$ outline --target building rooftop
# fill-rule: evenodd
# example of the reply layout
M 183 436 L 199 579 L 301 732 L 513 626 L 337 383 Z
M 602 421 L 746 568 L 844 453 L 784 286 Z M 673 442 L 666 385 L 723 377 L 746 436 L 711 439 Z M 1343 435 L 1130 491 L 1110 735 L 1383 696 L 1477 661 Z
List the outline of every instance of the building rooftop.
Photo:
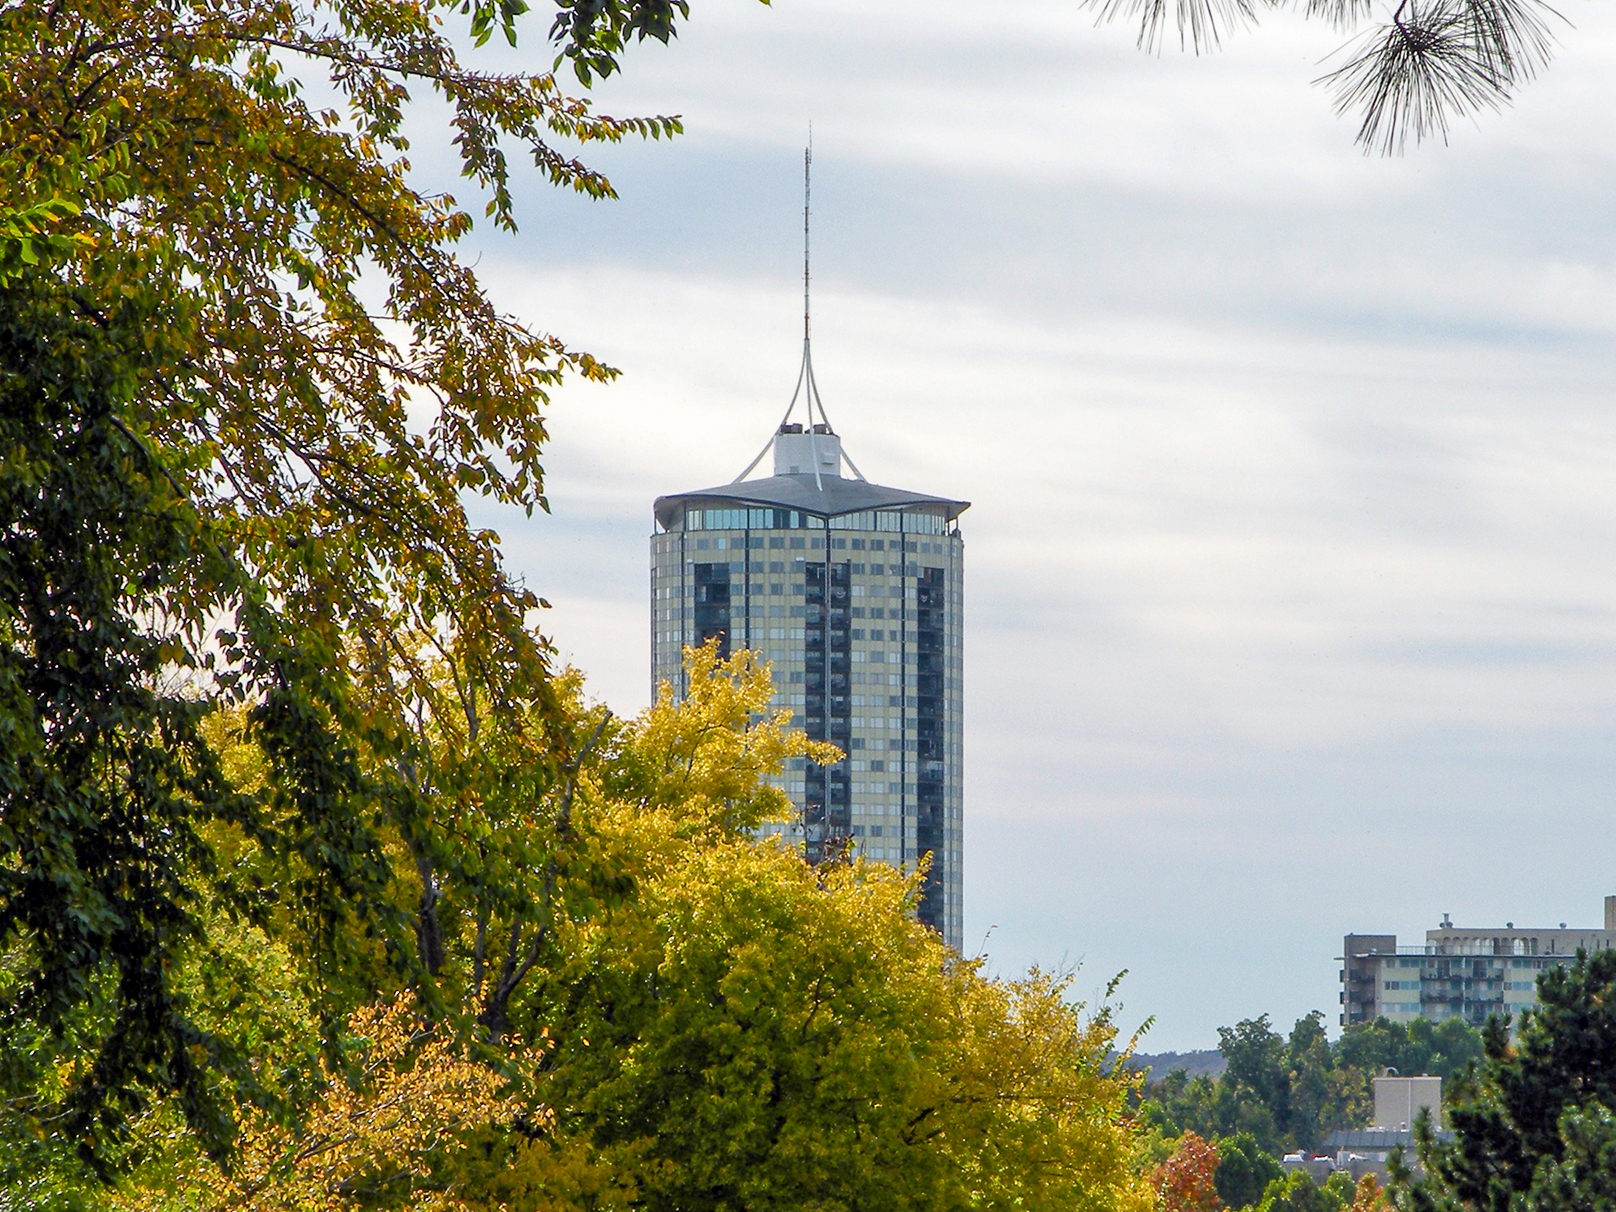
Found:
M 1415 1135 L 1413 1130 L 1376 1129 L 1340 1130 L 1330 1133 L 1325 1140 L 1325 1148 L 1332 1151 L 1341 1149 L 1388 1150 L 1396 1148 L 1412 1148 L 1415 1143 Z M 1453 1132 L 1446 1130 L 1439 1130 L 1433 1133 L 1436 1140 L 1444 1142 L 1453 1140 Z
M 811 472 L 780 475 L 658 497 L 654 506 L 656 521 L 665 529 L 671 529 L 683 507 L 701 500 L 717 500 L 743 505 L 792 509 L 821 517 L 832 517 L 867 510 L 939 505 L 949 521 L 959 516 L 971 503 L 826 474 L 817 478 Z

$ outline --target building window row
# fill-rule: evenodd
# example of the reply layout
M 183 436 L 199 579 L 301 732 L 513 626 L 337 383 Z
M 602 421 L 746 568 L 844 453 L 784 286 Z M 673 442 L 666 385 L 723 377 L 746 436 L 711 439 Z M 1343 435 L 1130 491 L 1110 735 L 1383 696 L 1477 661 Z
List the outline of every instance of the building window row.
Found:
M 685 509 L 685 531 L 826 529 L 826 518 L 800 511 L 775 508 L 695 507 Z M 947 519 L 941 512 L 882 510 L 838 515 L 827 520 L 829 529 L 877 532 L 940 535 L 947 534 Z

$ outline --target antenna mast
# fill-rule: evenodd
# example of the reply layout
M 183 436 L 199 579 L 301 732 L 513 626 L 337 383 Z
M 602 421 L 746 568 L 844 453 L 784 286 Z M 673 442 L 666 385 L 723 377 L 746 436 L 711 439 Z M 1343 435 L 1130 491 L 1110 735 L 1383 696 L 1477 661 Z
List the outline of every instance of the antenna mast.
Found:
M 804 334 L 805 346 L 810 338 L 810 247 L 809 238 L 810 234 L 811 132 L 810 128 L 810 141 L 804 152 Z

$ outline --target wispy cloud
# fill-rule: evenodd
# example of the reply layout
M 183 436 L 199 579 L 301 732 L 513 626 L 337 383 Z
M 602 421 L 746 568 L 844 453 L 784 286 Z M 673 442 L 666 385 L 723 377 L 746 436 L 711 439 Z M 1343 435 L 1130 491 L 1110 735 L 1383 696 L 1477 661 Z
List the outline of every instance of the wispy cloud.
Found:
M 554 604 L 551 631 L 615 706 L 631 711 L 647 699 L 646 546 L 653 496 L 731 478 L 756 451 L 789 394 L 798 344 L 800 140 L 811 117 L 816 139 L 816 362 L 832 418 L 872 479 L 971 498 L 967 534 L 967 936 L 997 924 L 989 949 L 1000 968 L 1086 956 L 1095 981 L 1127 966 L 1129 1010 L 1160 1017 L 1152 1047 L 1205 1046 L 1237 1016 L 1335 1009 L 1334 953 L 1347 929 L 1421 930 L 1445 910 L 1470 920 L 1591 920 L 1608 890 L 1616 700 L 1616 234 L 1607 201 L 1616 188 L 1616 16 L 1585 7 L 1557 65 L 1509 112 L 1398 162 L 1363 159 L 1310 80 L 1336 35 L 1283 17 L 1216 58 L 1148 58 L 1065 3 L 1013 6 L 984 23 L 979 5 L 707 6 L 672 50 L 636 49 L 606 108 L 685 112 L 687 140 L 605 153 L 624 200 L 596 206 L 533 186 L 517 241 L 481 236 L 482 268 L 504 307 L 623 368 L 620 384 L 563 389 L 553 407 L 549 518 L 492 517 L 515 563 Z

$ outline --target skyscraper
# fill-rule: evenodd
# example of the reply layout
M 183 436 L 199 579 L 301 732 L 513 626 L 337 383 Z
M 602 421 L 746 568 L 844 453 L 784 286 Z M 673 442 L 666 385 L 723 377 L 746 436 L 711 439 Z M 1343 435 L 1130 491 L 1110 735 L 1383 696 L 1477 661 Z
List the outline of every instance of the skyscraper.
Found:
M 962 707 L 963 541 L 957 521 L 968 502 L 886 487 L 843 476 L 840 438 L 826 422 L 783 423 L 773 438 L 774 476 L 658 497 L 652 546 L 653 691 L 664 681 L 683 694 L 682 648 L 717 637 L 721 653 L 748 647 L 771 660 L 777 705 L 789 706 L 809 737 L 829 740 L 845 752 L 844 761 L 824 768 L 797 758 L 782 784 L 801 815 L 790 827 L 816 862 L 847 841 L 867 857 L 912 867 L 918 855 L 931 854 L 930 875 L 918 916 L 958 949 L 962 934 Z
M 665 681 L 681 696 L 686 690 L 682 650 L 716 638 L 722 654 L 748 647 L 772 662 L 775 706 L 789 706 L 810 738 L 832 741 L 844 759 L 826 768 L 797 758 L 779 781 L 799 811 L 789 829 L 815 864 L 851 845 L 865 856 L 911 869 L 920 856 L 932 856 L 918 916 L 958 950 L 962 942 L 963 844 L 962 717 L 963 543 L 957 520 L 970 503 L 868 483 L 844 450 L 820 400 L 811 359 L 809 304 L 809 152 L 805 151 L 803 355 L 796 389 L 779 427 L 752 463 L 730 484 L 657 498 L 651 576 L 653 697 Z M 772 450 L 773 476 L 746 479 Z M 790 421 L 800 397 L 807 422 Z

